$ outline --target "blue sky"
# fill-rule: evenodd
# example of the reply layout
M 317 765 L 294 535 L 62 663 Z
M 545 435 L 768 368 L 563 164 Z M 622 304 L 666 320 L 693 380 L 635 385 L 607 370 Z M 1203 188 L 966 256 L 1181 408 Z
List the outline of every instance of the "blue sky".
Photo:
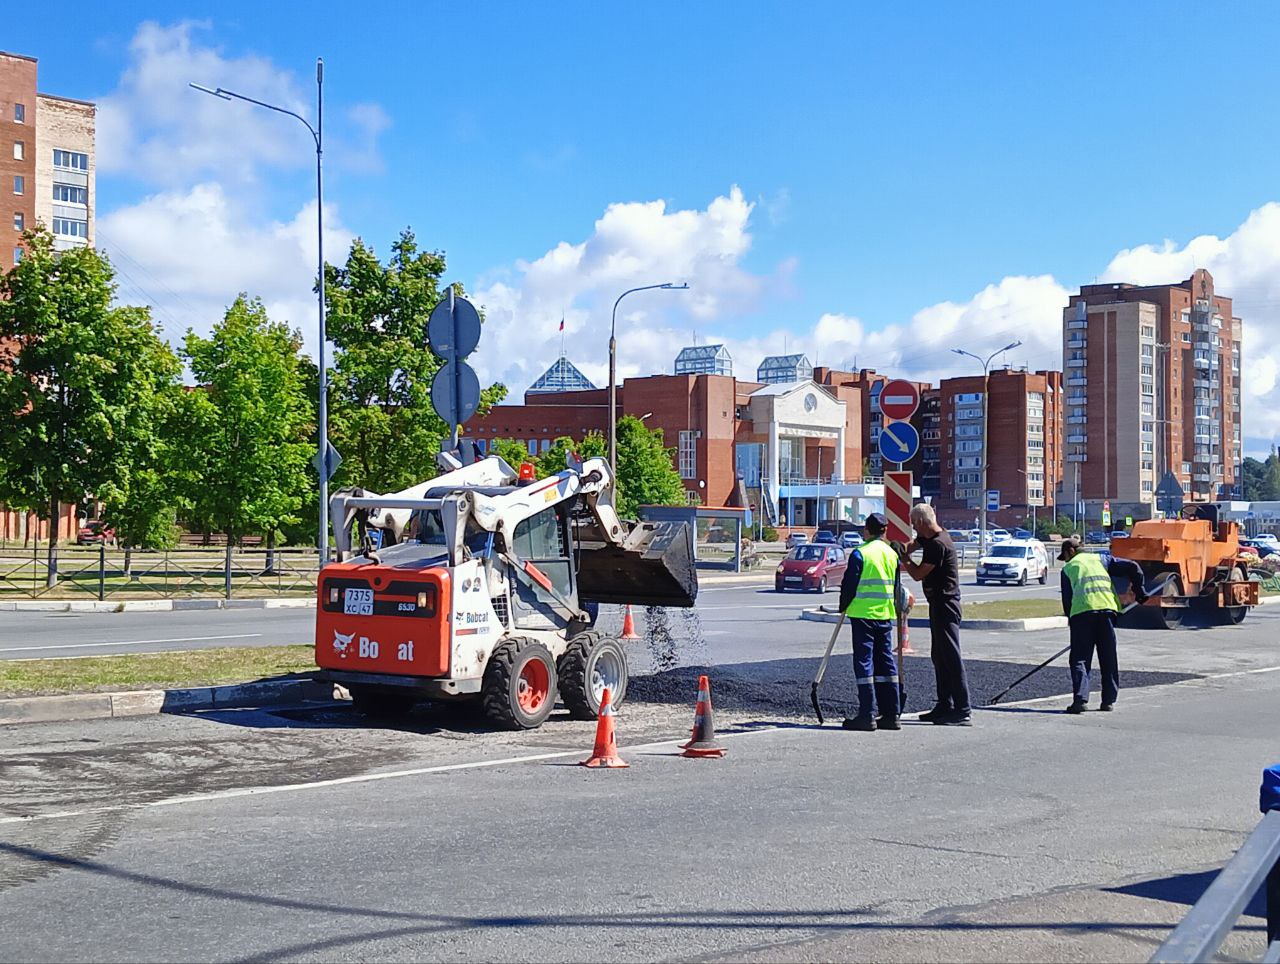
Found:
M 337 245 L 358 234 L 382 250 L 404 224 L 449 255 L 450 273 L 484 300 L 503 345 L 481 343 L 482 368 L 518 389 L 558 352 L 558 313 L 567 313 L 570 355 L 598 378 L 612 292 L 671 271 L 695 286 L 689 295 L 638 296 L 623 317 L 625 372 L 669 366 L 675 347 L 693 337 L 728 339 L 746 376 L 762 352 L 797 347 L 824 361 L 927 376 L 949 372 L 951 344 L 980 347 L 1007 332 L 1027 334 L 1023 362 L 1054 365 L 1063 289 L 1126 272 L 1139 282 L 1179 280 L 1200 262 L 1237 286 L 1237 310 L 1251 327 L 1246 389 L 1249 448 L 1259 449 L 1280 429 L 1269 413 L 1279 365 L 1265 351 L 1280 331 L 1270 269 L 1280 261 L 1280 217 L 1269 217 L 1280 147 L 1272 115 L 1277 8 L 1244 3 L 1225 16 L 1192 4 L 914 5 L 711 3 L 586 4 L 416 4 L 353 19 L 350 6 L 225 3 L 213 8 L 176 3 L 141 17 L 134 5 L 99 3 L 70 16 L 8 25 L 5 47 L 40 57 L 41 89 L 104 103 L 98 200 L 104 245 L 131 274 L 129 293 L 152 300 L 170 328 L 203 327 L 239 286 L 255 290 L 306 329 L 306 206 L 313 196 L 305 131 L 184 90 L 188 79 L 309 103 L 314 56 L 326 58 L 329 224 Z M 158 247 L 156 221 L 175 220 L 201 235 L 201 217 L 261 241 L 191 278 Z M 273 274 L 264 252 L 294 246 Z

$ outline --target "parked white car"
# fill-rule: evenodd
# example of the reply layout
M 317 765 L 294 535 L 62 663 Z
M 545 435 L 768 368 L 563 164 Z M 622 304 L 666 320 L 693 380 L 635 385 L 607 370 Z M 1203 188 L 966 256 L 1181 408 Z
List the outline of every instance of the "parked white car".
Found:
M 1009 540 L 989 548 L 987 553 L 979 560 L 976 571 L 976 582 L 980 585 L 990 582 L 1013 583 L 1024 585 L 1033 578 L 1043 584 L 1047 582 L 1049 563 L 1045 546 L 1038 540 Z

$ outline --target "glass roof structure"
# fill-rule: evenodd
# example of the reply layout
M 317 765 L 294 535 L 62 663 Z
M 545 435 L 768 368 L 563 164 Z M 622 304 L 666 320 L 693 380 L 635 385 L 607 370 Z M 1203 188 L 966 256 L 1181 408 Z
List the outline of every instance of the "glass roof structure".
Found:
M 530 386 L 526 394 L 532 394 L 596 389 L 595 385 L 572 364 L 563 354 Z
M 813 365 L 804 354 L 788 354 L 790 355 L 770 356 L 764 358 L 757 370 L 757 381 L 766 384 L 812 380 L 813 372 Z
M 731 376 L 733 372 L 731 355 L 723 344 L 684 347 L 678 354 L 675 361 L 675 374 L 710 374 Z

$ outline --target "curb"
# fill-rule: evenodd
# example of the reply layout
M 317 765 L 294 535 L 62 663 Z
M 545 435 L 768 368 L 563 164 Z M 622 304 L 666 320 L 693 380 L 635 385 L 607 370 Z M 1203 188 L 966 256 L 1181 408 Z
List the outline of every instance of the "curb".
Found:
M 1028 631 L 1068 627 L 1067 617 L 1062 616 L 1051 616 L 1009 620 L 993 619 L 961 619 L 960 628 L 965 629 L 1020 631 Z M 835 624 L 839 620 L 839 614 L 823 612 L 818 610 L 803 610 L 799 617 L 802 620 Z M 909 627 L 924 628 L 929 626 L 928 620 L 923 618 L 908 618 Z
M 70 721 L 189 712 L 210 709 L 256 707 L 314 701 L 331 701 L 334 697 L 333 685 L 310 679 L 290 679 L 194 688 L 163 690 L 144 690 L 0 699 L 0 725 Z
M 49 612 L 116 613 L 191 611 L 229 609 L 244 609 L 251 610 L 266 609 L 315 608 L 315 596 L 260 599 L 233 599 L 209 598 L 132 600 L 132 601 L 35 600 L 0 602 L 0 612 Z

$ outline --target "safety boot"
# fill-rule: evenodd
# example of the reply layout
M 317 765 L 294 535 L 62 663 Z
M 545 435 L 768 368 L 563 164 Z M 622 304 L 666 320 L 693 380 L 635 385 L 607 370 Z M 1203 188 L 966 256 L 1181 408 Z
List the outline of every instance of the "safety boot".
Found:
M 869 717 L 858 716 L 854 718 L 847 718 L 843 721 L 842 726 L 845 730 L 868 732 L 873 732 L 877 729 L 875 720 Z
M 1086 711 L 1086 703 L 1079 700 L 1074 700 L 1065 710 L 1066 714 L 1079 715 Z
M 939 702 L 929 711 L 920 714 L 919 719 L 923 722 L 932 723 L 950 714 L 952 711 L 951 705 Z
M 890 717 L 882 716 L 876 719 L 876 727 L 881 730 L 901 730 L 901 724 L 898 716 L 894 716 Z

